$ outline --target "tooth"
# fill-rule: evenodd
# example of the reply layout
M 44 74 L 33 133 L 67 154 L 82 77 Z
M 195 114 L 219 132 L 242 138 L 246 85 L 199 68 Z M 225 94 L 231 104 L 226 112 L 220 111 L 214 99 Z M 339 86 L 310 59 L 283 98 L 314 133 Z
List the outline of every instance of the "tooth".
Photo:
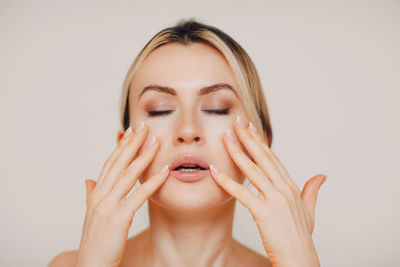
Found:
M 195 171 L 200 170 L 202 169 L 196 168 L 180 168 L 177 170 L 182 171 Z

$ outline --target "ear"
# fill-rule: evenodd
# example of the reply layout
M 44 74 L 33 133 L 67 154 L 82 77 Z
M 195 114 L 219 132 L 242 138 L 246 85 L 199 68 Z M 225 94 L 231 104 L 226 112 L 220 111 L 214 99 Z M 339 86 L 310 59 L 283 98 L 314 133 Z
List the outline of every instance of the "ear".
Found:
M 124 130 L 120 129 L 117 134 L 117 143 L 119 143 L 123 136 L 125 132 Z

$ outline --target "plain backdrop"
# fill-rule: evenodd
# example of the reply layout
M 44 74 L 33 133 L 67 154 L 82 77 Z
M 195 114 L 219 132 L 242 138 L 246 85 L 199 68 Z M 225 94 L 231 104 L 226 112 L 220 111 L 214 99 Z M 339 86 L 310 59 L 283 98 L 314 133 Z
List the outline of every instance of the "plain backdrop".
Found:
M 399 114 L 400 86 L 400 1 L 142 1 L 8 1 L 0 0 L 0 145 L 0 215 L 0 266 L 46 266 L 57 253 L 78 248 L 85 211 L 85 178 L 96 179 L 105 161 L 116 145 L 116 135 L 119 128 L 119 106 L 123 79 L 130 65 L 140 50 L 156 32 L 175 24 L 179 19 L 192 17 L 225 31 L 241 44 L 253 60 L 259 72 L 270 111 L 274 139 L 272 148 L 281 160 L 298 186 L 302 188 L 305 182 L 318 173 L 327 174 L 327 180 L 320 189 L 316 211 L 316 222 L 313 237 L 322 266 L 400 266 L 399 152 L 400 148 Z M 248 210 L 238 202 L 234 226 L 234 235 L 239 241 L 265 255 L 259 234 Z M 136 213 L 130 237 L 148 226 L 147 203 Z

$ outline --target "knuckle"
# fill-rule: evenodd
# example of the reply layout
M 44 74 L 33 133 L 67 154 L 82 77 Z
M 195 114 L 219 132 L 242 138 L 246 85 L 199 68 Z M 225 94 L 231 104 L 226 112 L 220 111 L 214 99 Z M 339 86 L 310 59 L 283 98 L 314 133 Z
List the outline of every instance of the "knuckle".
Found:
M 143 144 L 146 139 L 147 134 L 145 132 L 147 131 L 142 131 L 142 132 L 135 134 L 134 135 L 129 141 L 129 142 L 126 144 L 132 148 L 136 148 L 139 147 Z
M 126 182 L 130 177 L 134 176 L 134 171 L 132 169 L 132 163 L 131 165 L 127 167 L 129 168 L 124 169 L 120 175 L 118 179 L 121 182 Z
M 240 155 L 242 151 L 240 147 L 237 145 L 232 145 L 230 149 L 231 149 L 232 153 L 235 155 Z
M 100 202 L 95 206 L 94 211 L 97 216 L 101 218 L 108 218 L 110 213 L 110 208 L 108 204 L 104 200 Z
M 260 169 L 259 168 L 257 165 L 251 162 L 250 161 L 250 165 L 249 163 L 247 169 L 248 169 L 250 173 L 255 174 L 253 173 L 258 173 Z
M 135 149 L 138 145 L 138 139 L 136 138 L 132 138 L 132 139 L 128 141 L 130 142 L 127 142 L 126 146 L 130 149 Z
M 121 156 L 119 157 L 112 163 L 111 168 L 114 169 L 119 169 L 124 167 L 123 156 L 123 154 L 121 158 Z
M 103 165 L 103 169 L 106 169 L 112 162 L 112 157 L 111 156 L 108 158 L 107 159 L 104 163 Z
M 271 156 L 265 149 L 261 148 L 259 150 L 259 158 L 261 159 L 266 158 L 270 160 L 271 160 Z

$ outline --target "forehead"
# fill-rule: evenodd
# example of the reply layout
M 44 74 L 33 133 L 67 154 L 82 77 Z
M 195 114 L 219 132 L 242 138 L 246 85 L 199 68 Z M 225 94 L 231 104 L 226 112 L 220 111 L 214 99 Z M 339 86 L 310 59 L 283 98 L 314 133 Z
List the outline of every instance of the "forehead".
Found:
M 229 65 L 222 53 L 210 45 L 202 43 L 197 42 L 187 45 L 177 43 L 173 43 L 161 46 L 150 53 L 144 60 L 137 70 L 131 82 L 131 93 L 136 97 L 142 88 L 151 84 L 156 84 L 171 87 L 177 90 L 197 90 L 202 87 L 212 84 L 219 83 L 228 83 L 237 88 L 236 82 Z

